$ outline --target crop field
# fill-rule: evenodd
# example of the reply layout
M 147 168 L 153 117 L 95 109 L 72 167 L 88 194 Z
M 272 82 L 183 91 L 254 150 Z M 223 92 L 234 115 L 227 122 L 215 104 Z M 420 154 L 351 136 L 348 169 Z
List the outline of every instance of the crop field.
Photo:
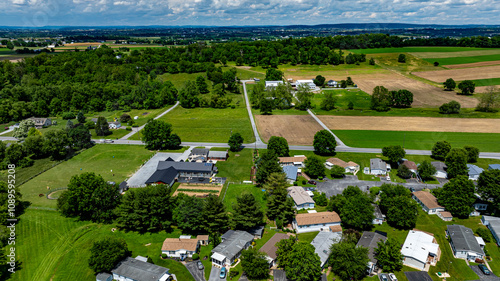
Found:
M 22 216 L 17 226 L 17 239 L 16 248 L 17 258 L 21 266 L 9 280 L 17 281 L 32 280 L 73 280 L 90 281 L 95 280 L 95 274 L 88 266 L 87 262 L 90 256 L 90 249 L 94 241 L 109 237 L 124 238 L 134 258 L 138 255 L 151 257 L 155 264 L 169 268 L 171 273 L 176 274 L 178 280 L 195 280 L 181 263 L 171 260 L 164 260 L 160 259 L 161 246 L 165 238 L 177 238 L 181 233 L 177 229 L 171 233 L 162 232 L 151 234 L 139 234 L 134 232 L 110 231 L 115 225 L 98 224 L 62 217 L 57 211 L 28 209 Z
M 449 78 L 453 78 L 455 81 L 472 80 L 483 79 L 500 78 L 500 65 L 496 65 L 494 66 L 489 66 L 472 68 L 460 69 L 438 70 L 434 71 L 416 72 L 412 73 L 415 75 L 435 82 L 441 83 L 445 81 Z
M 199 184 L 201 185 L 193 184 L 180 184 L 177 188 L 173 195 L 174 196 L 178 195 L 179 193 L 183 193 L 189 196 L 204 197 L 205 197 L 211 194 L 219 196 L 223 187 L 222 185 L 207 185 Z
M 483 92 L 480 90 L 481 91 L 477 91 L 478 86 L 479 87 L 483 87 L 492 86 L 500 85 L 500 78 L 490 78 L 488 79 L 483 79 L 471 80 L 475 83 L 477 92 Z
M 271 136 L 278 136 L 286 138 L 289 145 L 312 145 L 314 136 L 317 131 L 322 130 L 322 128 L 311 116 L 307 115 L 256 115 L 255 117 L 258 130 L 261 137 L 264 142 L 267 142 Z
M 439 62 L 439 64 L 444 66 L 446 67 L 449 65 L 463 65 L 475 63 L 485 63 L 500 64 L 500 53 L 498 54 L 482 56 L 459 57 L 441 58 L 428 58 L 423 60 L 430 62 L 428 63 L 434 63 L 435 61 Z
M 455 53 L 477 51 L 489 51 L 494 49 L 488 48 L 482 48 L 460 47 L 424 47 L 411 47 L 389 48 L 384 48 L 362 49 L 351 49 L 347 51 L 357 53 L 371 54 L 390 53 L 417 53 L 422 54 L 421 57 L 436 57 L 425 53 L 429 53 L 435 55 L 431 53 L 444 53 L 442 54 L 451 53 Z
M 72 176 L 86 172 L 93 172 L 102 176 L 105 180 L 119 183 L 132 175 L 140 165 L 144 163 L 153 153 L 140 146 L 130 145 L 100 144 L 84 151 L 70 159 L 58 165 L 36 177 L 19 187 L 24 199 L 32 202 L 32 206 L 39 207 L 49 207 L 54 208 L 56 205 L 56 200 L 48 200 L 44 195 L 52 190 L 66 187 Z
M 465 145 L 471 145 L 476 147 L 483 152 L 500 152 L 500 146 L 498 141 L 500 138 L 500 134 L 496 133 L 471 133 L 449 132 L 432 132 L 410 131 L 384 131 L 362 130 L 332 130 L 347 146 L 369 148 L 380 148 L 391 145 L 404 145 L 404 148 L 409 149 L 430 150 L 436 142 L 445 140 L 451 143 L 453 147 L 462 147 Z
M 498 119 L 488 119 L 484 118 L 480 119 L 468 118 L 443 118 L 421 117 L 387 117 L 373 116 L 368 119 L 362 116 L 333 116 L 322 115 L 318 117 L 332 130 L 367 130 L 390 131 L 411 131 L 434 132 L 458 132 L 481 133 L 500 133 L 500 123 Z

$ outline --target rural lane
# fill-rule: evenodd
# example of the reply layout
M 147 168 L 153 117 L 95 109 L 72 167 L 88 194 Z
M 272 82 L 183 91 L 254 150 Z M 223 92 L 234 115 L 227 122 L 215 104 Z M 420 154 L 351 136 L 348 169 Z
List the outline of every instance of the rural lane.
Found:
M 139 127 L 135 130 L 132 127 L 132 132 L 129 133 L 120 139 L 121 140 L 126 140 L 133 135 L 144 128 L 146 124 L 143 125 Z M 168 113 L 179 105 L 180 103 L 178 100 L 173 106 L 160 114 L 153 119 L 155 120 L 160 118 L 163 116 Z
M 240 82 L 242 82 L 244 93 L 245 98 L 246 106 L 251 123 L 254 134 L 256 141 L 254 142 L 258 145 L 264 145 L 258 133 L 258 130 L 257 130 L 255 121 L 251 110 L 251 106 L 249 100 L 246 87 L 246 83 L 249 82 L 253 82 L 253 80 L 243 80 Z

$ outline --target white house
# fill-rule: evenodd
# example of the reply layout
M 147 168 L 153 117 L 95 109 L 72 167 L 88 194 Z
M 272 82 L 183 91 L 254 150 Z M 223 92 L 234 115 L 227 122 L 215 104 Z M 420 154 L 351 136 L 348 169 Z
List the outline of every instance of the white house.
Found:
M 221 237 L 222 242 L 218 245 L 212 250 L 211 261 L 214 266 L 231 266 L 237 258 L 241 255 L 241 251 L 247 249 L 251 244 L 254 239 L 253 235 L 245 231 L 235 230 L 237 231 L 229 230 L 223 235 Z
M 479 177 L 479 175 L 485 170 L 475 165 L 471 164 L 467 164 L 469 180 L 477 181 Z
M 191 258 L 193 254 L 197 252 L 199 247 L 199 243 L 198 239 L 194 239 L 172 238 L 166 238 L 163 243 L 161 251 L 169 257 L 174 257 L 184 259 L 187 257 Z
M 347 162 L 344 161 L 338 158 L 330 158 L 328 159 L 327 159 L 325 164 L 327 168 L 331 169 L 334 165 L 339 166 L 345 169 L 345 173 L 352 173 L 354 174 L 358 172 L 360 168 L 359 164 L 356 163 L 351 161 Z
M 498 246 L 499 244 L 500 246 L 500 217 L 486 216 L 483 215 L 481 219 L 482 223 L 486 226 L 487 226 L 491 233 L 494 239 L 496 240 Z
M 311 209 L 315 207 L 315 203 L 313 199 L 308 194 L 304 189 L 303 187 L 299 186 L 292 186 L 287 188 L 288 194 L 288 196 L 292 198 L 295 204 L 295 208 L 298 210 L 305 209 Z
M 385 217 L 381 211 L 378 205 L 376 204 L 372 204 L 374 208 L 374 219 L 372 220 L 372 224 L 376 224 L 380 225 L 383 224 Z
M 121 127 L 121 123 L 117 121 L 113 122 L 109 122 L 108 121 L 109 129 L 117 129 Z
M 315 253 L 319 256 L 321 264 L 321 268 L 324 268 L 331 252 L 330 249 L 333 244 L 339 243 L 342 237 L 342 233 L 334 232 L 328 232 L 320 231 L 312 241 L 311 244 L 315 249 Z
M 404 243 L 401 252 L 404 258 L 403 263 L 404 265 L 421 270 L 428 271 L 428 267 L 426 268 L 427 265 L 431 265 L 435 266 L 438 261 L 439 261 L 441 253 L 439 246 L 436 240 L 432 234 L 421 231 L 415 230 L 410 230 Z
M 329 80 L 327 83 L 328 86 L 331 87 L 340 87 L 340 83 L 336 82 L 338 81 L 333 80 Z
M 308 86 L 311 91 L 318 90 L 317 86 L 314 84 L 313 80 L 297 80 L 296 82 L 296 86 L 298 89 L 301 85 L 306 86 Z
M 270 90 L 275 88 L 278 87 L 279 84 L 283 84 L 285 82 L 281 81 L 265 81 L 265 86 L 266 90 Z
M 295 166 L 299 168 L 301 168 L 305 167 L 304 163 L 307 158 L 306 156 L 302 155 L 296 155 L 292 157 L 279 157 L 279 162 L 281 166 Z
M 47 127 L 53 124 L 50 118 L 40 118 L 32 117 L 28 119 L 34 121 L 35 128 L 39 129 L 40 128 Z
M 446 171 L 447 167 L 445 163 L 441 162 L 431 162 L 431 165 L 435 167 L 436 168 L 436 172 L 433 176 L 437 178 L 447 178 L 447 173 Z
M 483 259 L 485 255 L 483 249 L 479 243 L 477 237 L 474 235 L 472 230 L 462 225 L 448 225 L 446 230 L 447 238 L 449 238 L 450 243 L 453 253 L 456 258 L 465 259 L 470 261 L 474 261 L 477 259 Z
M 373 158 L 371 159 L 370 160 L 370 170 L 372 175 L 386 175 L 387 173 L 387 163 L 384 161 L 378 158 Z
M 128 257 L 122 261 L 111 271 L 113 280 L 122 281 L 166 281 L 175 280 L 174 275 L 169 273 L 169 269 L 153 264 L 136 259 Z
M 404 159 L 404 160 L 401 165 L 403 165 L 407 167 L 412 173 L 417 174 L 417 170 L 418 168 L 415 162 Z
M 339 215 L 335 212 L 320 212 L 318 213 L 309 213 L 297 214 L 292 224 L 297 233 L 301 233 L 319 231 L 330 231 L 330 226 L 340 225 L 341 221 Z
M 451 213 L 447 211 L 440 211 L 438 212 L 437 213 L 438 217 L 439 217 L 444 221 L 452 221 L 453 217 Z
M 412 198 L 418 203 L 419 203 L 424 211 L 429 214 L 436 214 L 440 211 L 445 211 L 444 207 L 439 205 L 437 201 L 436 197 L 429 192 L 425 191 L 416 191 L 412 193 Z

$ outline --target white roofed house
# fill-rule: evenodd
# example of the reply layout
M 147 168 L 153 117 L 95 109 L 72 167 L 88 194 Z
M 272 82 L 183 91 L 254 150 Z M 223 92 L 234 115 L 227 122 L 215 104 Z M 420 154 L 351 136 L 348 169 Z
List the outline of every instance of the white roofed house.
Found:
M 446 171 L 447 167 L 445 163 L 436 161 L 437 162 L 431 162 L 431 165 L 435 167 L 436 168 L 436 172 L 433 176 L 437 178 L 442 178 L 446 179 L 447 177 L 447 173 Z
M 351 161 L 347 162 L 344 161 L 338 158 L 330 158 L 326 160 L 326 167 L 330 169 L 334 166 L 339 166 L 345 169 L 345 173 L 351 173 L 355 174 L 358 172 L 360 168 L 359 164 L 356 163 Z
M 296 155 L 293 157 L 279 157 L 279 162 L 281 166 L 295 166 L 301 168 L 305 167 L 304 163 L 307 158 L 306 156 L 302 155 Z
M 287 188 L 288 194 L 293 200 L 295 204 L 295 208 L 298 210 L 305 209 L 311 209 L 315 207 L 315 203 L 311 196 L 310 197 L 306 191 L 305 191 L 303 187 L 297 186 L 292 186 Z
M 339 87 L 340 85 L 341 84 L 334 80 L 329 80 L 327 83 L 328 87 Z
M 319 89 L 314 83 L 312 79 L 310 80 L 297 80 L 295 83 L 297 88 L 299 88 L 301 86 L 307 86 L 312 91 L 319 90 Z
M 373 158 L 371 159 L 370 160 L 370 173 L 373 175 L 386 175 L 387 173 L 387 163 L 384 161 L 378 158 Z
M 265 87 L 267 91 L 271 90 L 277 87 L 278 87 L 279 84 L 284 84 L 284 82 L 282 81 L 265 81 Z
M 315 252 L 320 258 L 321 264 L 321 268 L 324 268 L 327 263 L 329 256 L 331 252 L 330 249 L 333 244 L 339 243 L 342 237 L 342 233 L 336 232 L 328 232 L 320 231 L 316 236 L 310 244 L 315 247 Z
M 169 269 L 137 259 L 128 257 L 122 261 L 111 271 L 113 280 L 124 281 L 166 281 L 175 280 L 174 275 L 169 273 Z
M 490 231 L 498 246 L 499 244 L 500 246 L 500 217 L 486 216 L 483 215 L 481 219 L 482 222 Z
M 108 122 L 109 129 L 117 129 L 121 127 L 121 123 L 117 121 L 113 122 Z
M 433 234 L 428 233 L 414 229 L 415 230 L 410 230 L 404 243 L 401 252 L 404 258 L 403 263 L 404 265 L 421 270 L 428 271 L 430 265 L 434 266 L 440 260 L 441 252 L 439 246 Z

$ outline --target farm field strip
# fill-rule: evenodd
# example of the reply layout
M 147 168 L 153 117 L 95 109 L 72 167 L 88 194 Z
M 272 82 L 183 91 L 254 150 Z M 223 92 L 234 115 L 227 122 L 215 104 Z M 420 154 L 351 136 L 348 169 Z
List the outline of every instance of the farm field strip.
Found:
M 410 47 L 388 48 L 359 49 L 352 49 L 348 50 L 349 52 L 358 53 L 372 54 L 391 53 L 418 53 L 420 57 L 424 58 L 425 57 L 437 57 L 434 53 L 442 54 L 445 56 L 449 56 L 449 53 L 453 54 L 453 56 L 458 56 L 462 53 L 477 52 L 487 52 L 492 51 L 497 49 L 500 54 L 500 49 L 484 48 L 460 47 L 430 47 L 426 46 L 424 47 Z
M 500 64 L 500 60 L 497 60 L 493 61 L 487 61 L 471 63 L 460 64 L 448 65 L 444 65 L 442 66 L 449 69 L 466 68 L 478 67 L 487 66 L 496 65 Z
M 440 83 L 445 82 L 447 78 L 452 78 L 456 81 L 471 80 L 483 79 L 498 78 L 500 77 L 500 65 L 496 65 L 494 66 L 490 66 L 471 68 L 461 69 L 439 70 L 435 71 L 413 72 L 412 74 L 432 81 Z
M 428 62 L 433 63 L 436 61 L 440 63 L 440 65 L 455 65 L 466 64 L 477 63 L 497 61 L 496 65 L 497 64 L 499 64 L 500 56 L 500 51 L 499 54 L 490 55 L 482 56 L 476 56 L 460 57 L 438 58 L 429 58 L 423 59 Z
M 312 145 L 314 136 L 317 131 L 322 130 L 322 127 L 309 115 L 255 115 L 256 124 L 260 135 L 263 141 L 267 142 L 271 136 L 277 136 L 284 137 L 290 145 Z
M 434 132 L 458 132 L 481 133 L 500 133 L 500 119 L 489 119 L 483 118 L 479 119 L 469 118 L 447 118 L 425 117 L 391 117 L 373 116 L 369 117 L 359 116 L 333 116 L 321 115 L 317 117 L 328 126 L 331 130 L 360 130 L 393 131 L 411 131 Z

